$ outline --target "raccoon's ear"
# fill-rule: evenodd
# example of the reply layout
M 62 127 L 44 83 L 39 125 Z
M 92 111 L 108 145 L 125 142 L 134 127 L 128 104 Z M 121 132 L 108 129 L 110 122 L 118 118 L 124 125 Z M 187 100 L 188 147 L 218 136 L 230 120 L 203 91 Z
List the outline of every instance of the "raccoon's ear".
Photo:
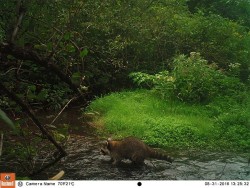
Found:
M 112 141 L 112 138 L 108 138 L 107 141 Z

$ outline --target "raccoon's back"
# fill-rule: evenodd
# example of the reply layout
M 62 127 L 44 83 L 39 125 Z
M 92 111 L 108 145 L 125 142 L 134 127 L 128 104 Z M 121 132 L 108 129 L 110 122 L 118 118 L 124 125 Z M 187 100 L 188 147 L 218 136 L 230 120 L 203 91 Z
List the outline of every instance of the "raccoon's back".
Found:
M 147 149 L 147 145 L 143 142 L 140 140 L 136 138 L 131 136 L 132 137 L 127 137 L 122 140 L 121 143 L 124 147 L 127 147 L 137 149 L 144 148 L 142 149 Z
M 148 149 L 147 145 L 145 143 L 138 139 L 134 137 L 126 137 L 128 138 L 124 138 L 121 142 L 120 149 L 122 150 L 120 151 L 124 156 L 125 154 L 128 158 L 130 157 L 136 153 L 140 153 L 140 154 L 145 156 L 146 157 Z

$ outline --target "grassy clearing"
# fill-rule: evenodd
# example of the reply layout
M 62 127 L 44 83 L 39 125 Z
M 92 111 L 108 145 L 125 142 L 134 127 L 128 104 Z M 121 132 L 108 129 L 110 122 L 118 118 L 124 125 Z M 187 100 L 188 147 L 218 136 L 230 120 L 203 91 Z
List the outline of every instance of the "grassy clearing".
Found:
M 239 105 L 230 106 L 226 101 L 224 106 L 222 102 L 212 103 L 209 105 L 192 105 L 176 102 L 163 101 L 153 93 L 147 90 L 137 90 L 127 92 L 113 93 L 107 96 L 94 100 L 86 111 L 91 112 L 97 112 L 101 115 L 93 119 L 94 123 L 98 126 L 98 131 L 101 136 L 111 136 L 117 138 L 133 135 L 142 139 L 149 144 L 156 147 L 169 148 L 193 148 L 200 149 L 223 150 L 250 150 L 249 112 L 246 108 Z M 229 114 L 232 111 L 238 111 L 238 113 Z M 225 105 L 229 106 L 227 109 Z

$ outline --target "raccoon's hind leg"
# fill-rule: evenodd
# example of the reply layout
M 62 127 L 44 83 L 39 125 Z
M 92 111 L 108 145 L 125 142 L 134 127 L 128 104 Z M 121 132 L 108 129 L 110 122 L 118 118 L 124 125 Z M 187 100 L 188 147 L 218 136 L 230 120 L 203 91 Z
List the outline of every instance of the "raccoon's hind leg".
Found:
M 115 165 L 121 162 L 122 158 L 118 155 L 115 155 L 111 156 L 111 158 L 112 162 L 113 160 L 112 165 Z
M 145 165 L 144 160 L 142 161 L 132 161 L 132 164 L 137 166 L 141 166 Z
M 136 165 L 144 165 L 144 157 L 143 156 L 138 154 L 139 153 L 135 153 L 131 158 L 132 163 Z
M 111 157 L 109 161 L 112 162 L 115 160 Z
M 119 159 L 113 159 L 112 165 L 116 165 L 120 163 L 122 161 Z

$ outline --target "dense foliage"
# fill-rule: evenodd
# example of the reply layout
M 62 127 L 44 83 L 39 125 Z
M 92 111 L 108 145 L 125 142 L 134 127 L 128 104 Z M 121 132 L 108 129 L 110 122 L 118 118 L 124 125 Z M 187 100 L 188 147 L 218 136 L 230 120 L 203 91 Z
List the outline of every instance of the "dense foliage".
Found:
M 127 88 L 131 84 L 127 75 L 131 72 L 141 71 L 147 73 L 154 74 L 163 70 L 170 70 L 172 59 L 180 54 L 187 55 L 191 52 L 197 52 L 211 64 L 215 64 L 226 72 L 230 69 L 231 64 L 239 66 L 239 78 L 246 83 L 249 76 L 250 43 L 249 26 L 247 17 L 249 10 L 249 1 L 240 1 L 235 5 L 234 1 L 199 1 L 178 1 L 174 0 L 154 1 L 147 0 L 127 1 L 118 1 L 114 2 L 108 1 L 43 1 L 34 0 L 24 1 L 25 13 L 24 18 L 15 42 L 18 46 L 36 51 L 39 55 L 53 60 L 53 64 L 59 66 L 61 70 L 70 77 L 73 82 L 79 85 L 91 95 Z M 50 71 L 30 61 L 23 61 L 1 54 L 1 80 L 22 97 L 22 99 L 31 104 L 37 104 L 51 108 L 59 108 L 68 101 L 72 94 L 67 85 L 63 83 Z M 16 0 L 1 3 L 0 38 L 1 42 L 9 40 L 19 12 L 15 9 Z M 231 10 L 230 16 L 225 13 L 220 7 Z M 12 105 L 2 97 L 1 106 L 5 104 Z
M 250 12 L 250 5 L 249 0 L 236 0 L 238 1 L 232 0 L 188 0 L 187 3 L 189 8 L 191 12 L 203 11 L 204 13 L 208 14 L 212 13 L 217 14 L 225 18 L 229 18 L 230 19 L 238 22 L 248 27 L 250 26 L 250 20 L 249 22 Z
M 238 77 L 233 76 L 238 74 L 239 65 L 234 65 L 230 66 L 230 71 L 228 71 L 228 76 L 220 70 L 218 69 L 217 65 L 213 64 L 209 65 L 207 61 L 201 58 L 199 53 L 192 52 L 190 57 L 185 57 L 183 54 L 174 59 L 172 66 L 174 70 L 160 72 L 154 75 L 151 75 L 144 73 L 139 72 L 130 74 L 134 81 L 136 83 L 140 86 L 144 86 L 152 88 L 160 94 L 163 98 L 171 100 L 175 100 L 177 99 L 185 102 L 194 103 L 205 103 L 210 102 L 214 99 L 219 97 L 232 96 L 237 96 L 239 100 L 245 96 L 246 87 L 240 81 Z

